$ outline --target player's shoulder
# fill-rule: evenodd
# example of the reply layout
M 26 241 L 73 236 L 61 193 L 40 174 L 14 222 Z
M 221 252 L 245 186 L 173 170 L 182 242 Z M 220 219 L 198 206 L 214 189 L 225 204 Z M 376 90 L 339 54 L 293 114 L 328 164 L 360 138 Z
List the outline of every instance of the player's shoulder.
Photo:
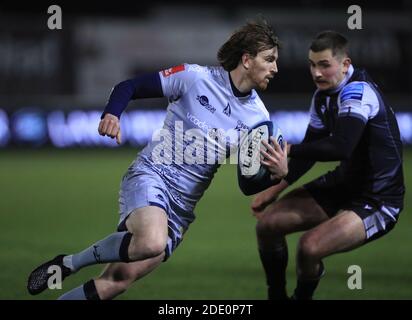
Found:
M 270 115 L 264 103 L 260 97 L 256 92 L 252 92 L 252 96 L 255 95 L 252 100 L 255 106 L 264 116 L 265 120 L 269 120 L 270 119 Z
M 221 67 L 209 66 L 205 66 L 197 64 L 187 63 L 183 64 L 184 68 L 184 77 L 188 80 L 194 83 L 194 82 L 198 83 L 203 82 L 222 82 L 223 76 L 222 74 L 223 72 Z
M 221 67 L 211 66 L 205 66 L 197 64 L 192 64 L 186 63 L 184 64 L 185 68 L 185 71 L 194 75 L 198 77 L 209 77 L 219 75 L 221 74 Z
M 182 74 L 183 75 L 194 77 L 198 77 L 203 76 L 211 72 L 208 69 L 210 68 L 206 66 L 197 65 L 199 64 L 182 63 L 182 64 L 174 66 L 170 68 L 162 70 L 161 73 L 163 77 L 167 78 L 173 75 L 173 76 Z
M 359 100 L 361 101 L 365 99 L 372 99 L 376 98 L 376 92 L 374 91 L 369 83 L 365 81 L 353 81 L 348 83 L 342 88 L 342 89 L 339 95 L 340 97 L 340 101 L 342 102 L 348 100 Z

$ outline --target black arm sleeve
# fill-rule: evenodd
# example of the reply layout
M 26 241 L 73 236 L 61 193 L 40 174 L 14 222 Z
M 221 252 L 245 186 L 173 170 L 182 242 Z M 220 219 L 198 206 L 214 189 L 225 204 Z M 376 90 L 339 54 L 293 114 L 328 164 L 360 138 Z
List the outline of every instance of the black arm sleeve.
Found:
M 163 92 L 160 78 L 158 72 L 139 75 L 135 78 L 121 82 L 114 87 L 104 111 L 101 116 L 102 119 L 107 112 L 120 118 L 120 116 L 127 106 L 130 100 L 141 98 L 150 98 L 163 97 Z
M 335 131 L 331 136 L 315 141 L 293 145 L 291 147 L 289 155 L 292 158 L 320 161 L 335 161 L 348 159 L 359 141 L 366 123 L 362 120 L 358 118 L 345 116 L 338 118 Z
M 312 167 L 316 162 L 316 160 L 299 159 L 295 158 L 290 158 L 288 165 L 288 175 L 283 179 L 290 185 L 296 181 L 308 171 L 312 168 Z M 302 144 L 323 139 L 329 135 L 327 131 L 319 131 L 309 126 L 306 131 L 305 136 L 301 143 Z

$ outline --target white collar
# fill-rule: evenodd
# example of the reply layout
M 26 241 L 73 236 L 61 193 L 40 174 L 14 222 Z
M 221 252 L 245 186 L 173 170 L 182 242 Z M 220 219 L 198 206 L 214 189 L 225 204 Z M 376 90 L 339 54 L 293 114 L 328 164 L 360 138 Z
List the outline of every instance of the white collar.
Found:
M 348 69 L 348 71 L 344 78 L 343 79 L 338 86 L 339 87 L 330 90 L 326 90 L 326 92 L 333 93 L 335 93 L 339 91 L 346 85 L 348 81 L 351 77 L 352 76 L 354 71 L 354 66 L 353 68 L 352 64 L 351 64 Z

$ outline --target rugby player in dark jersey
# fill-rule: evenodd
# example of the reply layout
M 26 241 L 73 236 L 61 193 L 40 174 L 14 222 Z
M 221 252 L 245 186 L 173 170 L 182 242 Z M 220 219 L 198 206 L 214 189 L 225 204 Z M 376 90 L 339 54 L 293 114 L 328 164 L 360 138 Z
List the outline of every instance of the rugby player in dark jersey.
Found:
M 269 299 L 287 299 L 285 274 L 288 260 L 288 251 L 285 236 L 294 232 L 306 231 L 299 240 L 297 252 L 297 286 L 291 298 L 298 299 L 311 299 L 320 279 L 324 273 L 323 259 L 336 253 L 352 250 L 384 235 L 394 227 L 402 210 L 405 191 L 402 166 L 402 144 L 394 111 L 385 101 L 380 90 L 365 70 L 354 68 L 348 54 L 348 40 L 342 35 L 331 30 L 318 34 L 311 44 L 309 52 L 310 71 L 317 88 L 313 96 L 310 109 L 310 120 L 303 142 L 288 146 L 289 172 L 282 182 L 258 194 L 252 204 L 252 211 L 258 219 L 257 232 L 259 252 L 266 275 Z M 277 201 L 278 195 L 308 171 L 316 161 L 341 161 L 336 169 L 323 175 L 300 188 L 294 189 Z

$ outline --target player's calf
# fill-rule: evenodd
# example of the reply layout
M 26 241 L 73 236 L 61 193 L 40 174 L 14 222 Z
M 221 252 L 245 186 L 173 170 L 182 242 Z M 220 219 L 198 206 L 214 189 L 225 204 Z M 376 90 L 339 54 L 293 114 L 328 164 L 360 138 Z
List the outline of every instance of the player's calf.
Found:
M 320 260 L 325 256 L 322 251 L 319 241 L 317 237 L 314 233 L 306 232 L 300 239 L 298 244 L 297 255 L 297 260 L 298 264 L 297 271 L 298 278 L 313 278 L 317 277 L 318 273 L 319 265 Z
M 152 271 L 161 264 L 165 256 L 165 252 L 162 252 L 162 254 L 154 258 L 128 263 L 115 263 L 109 264 L 98 278 L 94 280 L 95 286 L 99 296 L 102 300 L 112 299 L 126 291 L 135 281 L 143 277 Z

